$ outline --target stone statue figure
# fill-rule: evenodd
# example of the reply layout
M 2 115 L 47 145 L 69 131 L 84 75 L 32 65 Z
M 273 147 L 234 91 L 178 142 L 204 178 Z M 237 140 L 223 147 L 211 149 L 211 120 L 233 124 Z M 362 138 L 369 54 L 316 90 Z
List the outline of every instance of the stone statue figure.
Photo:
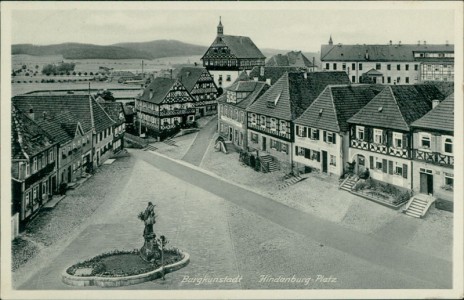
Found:
M 155 216 L 154 208 L 155 206 L 151 203 L 153 202 L 149 202 L 148 205 L 143 214 L 143 219 L 145 226 L 143 234 L 144 237 L 149 235 L 153 235 L 154 231 L 152 226 L 156 223 Z
M 144 211 L 139 214 L 139 218 L 144 222 L 144 229 L 143 233 L 144 239 L 144 244 L 140 251 L 140 256 L 146 261 L 151 261 L 160 257 L 161 255 L 161 251 L 156 240 L 156 234 L 154 233 L 153 226 L 156 222 L 156 215 L 154 209 L 155 205 L 152 204 L 152 202 L 149 202 L 147 207 Z

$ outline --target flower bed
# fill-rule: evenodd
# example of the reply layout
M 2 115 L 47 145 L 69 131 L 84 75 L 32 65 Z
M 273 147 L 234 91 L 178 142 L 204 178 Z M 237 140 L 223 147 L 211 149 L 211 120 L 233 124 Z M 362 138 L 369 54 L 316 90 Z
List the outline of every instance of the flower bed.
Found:
M 387 184 L 376 181 L 371 178 L 364 180 L 359 180 L 353 189 L 354 193 L 371 199 L 377 202 L 382 202 L 392 207 L 397 208 L 409 200 L 413 195 L 412 191 L 398 188 L 390 184 Z
M 139 250 L 127 251 L 120 251 L 116 250 L 111 252 L 101 254 L 91 259 L 76 264 L 68 268 L 66 271 L 69 275 L 80 276 L 97 276 L 106 277 L 131 276 L 149 272 L 161 267 L 161 261 L 156 259 L 154 263 L 147 262 L 142 259 L 139 254 Z M 176 249 L 164 250 L 164 265 L 170 265 L 183 259 L 182 254 Z M 89 272 L 78 272 L 78 270 L 89 270 Z

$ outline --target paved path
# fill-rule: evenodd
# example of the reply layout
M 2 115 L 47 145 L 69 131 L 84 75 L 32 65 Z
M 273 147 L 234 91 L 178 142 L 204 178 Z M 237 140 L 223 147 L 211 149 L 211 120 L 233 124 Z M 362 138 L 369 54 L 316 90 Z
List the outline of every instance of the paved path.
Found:
M 211 140 L 211 139 L 216 131 L 217 127 L 217 118 L 212 118 L 205 126 L 205 127 L 200 130 L 193 143 L 188 151 L 182 159 L 187 162 L 196 166 L 199 166 L 203 158 Z
M 321 243 L 373 263 L 391 268 L 399 272 L 445 287 L 451 287 L 452 279 L 452 263 L 448 261 L 407 249 L 398 244 L 392 243 L 382 239 L 380 235 L 379 239 L 344 228 L 336 224 L 317 217 L 294 209 L 250 191 L 176 162 L 152 153 L 142 152 L 132 152 L 135 156 L 155 166 L 161 170 L 187 182 L 219 196 L 243 208 L 293 231 L 304 235 Z M 399 230 L 398 235 L 403 234 Z

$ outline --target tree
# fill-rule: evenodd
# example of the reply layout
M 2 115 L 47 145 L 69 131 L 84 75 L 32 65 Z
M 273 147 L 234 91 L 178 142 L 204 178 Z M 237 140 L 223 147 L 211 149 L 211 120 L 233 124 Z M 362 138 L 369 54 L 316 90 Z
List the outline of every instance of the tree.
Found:
M 23 70 L 27 69 L 27 65 L 23 64 L 25 65 L 22 65 L 22 69 L 25 69 Z
M 37 69 L 38 71 L 39 67 L 38 64 L 37 66 L 36 64 L 35 69 Z
M 95 98 L 101 97 L 103 99 L 107 101 L 115 101 L 115 99 L 111 91 L 107 90 L 99 90 L 95 96 Z

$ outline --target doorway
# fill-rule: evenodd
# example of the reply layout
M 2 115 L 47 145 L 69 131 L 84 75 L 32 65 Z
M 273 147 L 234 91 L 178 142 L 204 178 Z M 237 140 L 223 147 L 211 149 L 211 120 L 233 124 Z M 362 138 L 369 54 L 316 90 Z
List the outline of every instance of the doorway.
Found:
M 266 149 L 266 137 L 264 136 L 262 136 L 262 151 L 266 151 L 267 147 Z
M 326 151 L 322 151 L 322 171 L 323 173 L 327 173 L 328 171 L 327 157 L 327 153 Z
M 233 131 L 232 127 L 229 127 L 229 139 L 228 137 L 229 141 L 233 141 Z
M 421 172 L 420 175 L 420 193 L 421 193 L 429 195 L 433 195 L 433 175 L 431 174 Z

